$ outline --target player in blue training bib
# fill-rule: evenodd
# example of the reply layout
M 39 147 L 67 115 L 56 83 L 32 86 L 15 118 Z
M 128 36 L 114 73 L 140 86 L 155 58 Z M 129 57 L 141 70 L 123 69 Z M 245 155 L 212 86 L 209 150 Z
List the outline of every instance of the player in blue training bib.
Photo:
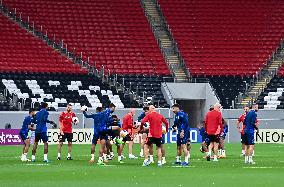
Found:
M 26 161 L 31 161 L 27 158 L 28 150 L 29 152 L 30 142 L 30 138 L 29 133 L 34 130 L 34 124 L 36 123 L 35 116 L 35 109 L 31 108 L 29 110 L 29 115 L 25 117 L 23 122 L 22 127 L 20 130 L 19 134 L 24 143 L 23 150 L 21 158 L 21 161 L 25 162 Z
M 32 152 L 32 161 L 35 162 L 35 156 L 39 140 L 40 142 L 41 140 L 44 144 L 44 157 L 43 161 L 45 162 L 49 162 L 48 157 L 47 159 L 48 149 L 48 144 L 47 127 L 47 123 L 52 124 L 53 129 L 54 128 L 57 128 L 57 124 L 52 121 L 51 122 L 48 118 L 49 114 L 47 110 L 48 106 L 48 104 L 46 103 L 42 103 L 41 106 L 41 110 L 36 113 L 36 123 L 35 136 L 35 140 Z
M 247 114 L 244 121 L 245 126 L 244 133 L 245 154 L 245 163 L 248 164 L 255 164 L 255 163 L 252 158 L 252 156 L 254 148 L 254 136 L 255 130 L 258 131 L 257 122 L 257 117 L 258 105 L 256 104 L 255 103 L 252 107 L 252 108 Z
M 106 142 L 108 138 L 108 128 L 109 124 L 111 121 L 111 116 L 110 116 L 112 112 L 111 107 L 107 109 L 104 112 L 102 107 L 98 107 L 96 108 L 96 112 L 97 113 L 88 115 L 86 112 L 87 111 L 83 111 L 84 116 L 87 118 L 92 118 L 94 121 L 94 133 L 92 142 L 91 155 L 91 160 L 88 162 L 93 163 L 94 161 L 94 157 L 95 147 L 97 143 L 97 142 L 100 138 L 100 149 L 98 163 L 96 164 L 100 165 L 104 165 L 103 153 L 104 155 L 106 148 Z M 114 107 L 115 109 L 115 104 Z
M 204 126 L 204 121 L 202 121 L 200 125 L 197 126 L 199 130 L 199 133 L 202 139 L 201 148 L 200 146 L 200 151 L 203 153 L 208 153 L 208 147 L 210 143 L 210 140 L 207 133 L 206 132 Z M 206 157 L 205 155 L 204 159 Z
M 189 164 L 190 154 L 190 127 L 188 119 L 188 114 L 180 110 L 180 105 L 178 104 L 174 104 L 172 107 L 173 112 L 175 113 L 174 126 L 177 130 L 177 159 L 175 163 L 176 164 L 180 164 L 184 166 L 186 166 Z M 181 162 L 181 157 L 183 151 L 185 156 L 185 161 L 183 162 Z

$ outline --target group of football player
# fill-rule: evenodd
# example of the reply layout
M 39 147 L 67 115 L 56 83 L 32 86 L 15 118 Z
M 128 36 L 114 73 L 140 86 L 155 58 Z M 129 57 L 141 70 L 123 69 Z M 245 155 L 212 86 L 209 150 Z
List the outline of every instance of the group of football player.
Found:
M 137 121 L 134 121 L 135 109 L 130 109 L 128 113 L 123 117 L 122 124 L 116 115 L 112 115 L 116 108 L 112 102 L 107 108 L 97 107 L 95 112 L 87 115 L 88 109 L 85 105 L 81 109 L 85 118 L 93 119 L 93 126 L 94 130 L 91 148 L 91 156 L 90 163 L 95 163 L 95 152 L 96 146 L 99 142 L 99 150 L 97 162 L 98 165 L 104 165 L 114 158 L 113 145 L 117 148 L 118 162 L 123 164 L 123 151 L 128 142 L 128 159 L 138 159 L 133 153 L 134 137 L 140 137 L 141 150 L 139 156 L 144 158 L 142 166 L 147 166 L 154 163 L 154 149 L 153 145 L 155 144 L 158 158 L 157 166 L 161 166 L 166 163 L 165 136 L 169 129 L 169 124 L 165 117 L 158 113 L 154 105 L 145 106 Z M 20 136 L 24 143 L 21 159 L 22 161 L 36 161 L 36 152 L 39 140 L 44 143 L 44 162 L 49 162 L 47 157 L 48 149 L 47 122 L 51 124 L 53 128 L 57 128 L 57 124 L 48 119 L 49 114 L 47 110 L 48 104 L 42 103 L 40 111 L 36 112 L 33 108 L 29 110 L 29 115 L 25 118 L 20 132 Z M 220 104 L 216 103 L 207 114 L 203 123 L 203 126 L 199 126 L 202 143 L 201 151 L 206 153 L 205 157 L 209 162 L 212 157 L 214 162 L 219 160 L 217 159 L 226 157 L 224 145 L 225 140 L 228 130 L 228 126 L 222 117 Z M 188 114 L 182 111 L 179 104 L 174 104 L 171 109 L 175 115 L 173 128 L 171 129 L 177 133 L 177 152 L 175 164 L 183 166 L 189 165 L 190 153 L 190 127 L 188 119 Z M 72 149 L 73 133 L 72 126 L 77 125 L 79 121 L 72 109 L 72 105 L 68 104 L 65 111 L 61 113 L 58 120 L 60 127 L 57 160 L 61 160 L 61 152 L 63 144 L 67 139 L 68 145 L 68 149 L 67 160 L 73 160 L 71 155 Z M 245 108 L 246 113 L 240 117 L 238 126 L 242 134 L 242 141 L 244 149 L 242 153 L 245 155 L 246 163 L 253 163 L 252 156 L 254 142 L 251 133 L 251 129 L 256 127 L 252 126 L 256 110 L 255 104 L 251 110 Z M 31 160 L 26 157 L 30 146 L 31 140 L 29 133 L 34 132 L 34 140 Z M 184 161 L 180 158 L 184 155 Z M 243 123 L 241 128 L 239 124 Z
M 218 158 L 226 158 L 225 145 L 225 139 L 228 132 L 228 126 L 225 120 L 222 118 L 220 110 L 222 106 L 218 103 L 211 107 L 210 107 L 209 111 L 206 116 L 205 121 L 202 121 L 198 126 L 200 134 L 202 138 L 202 141 L 200 150 L 202 153 L 206 153 L 205 157 L 209 162 L 212 157 L 213 161 L 218 161 Z M 255 132 L 259 132 L 258 131 L 259 122 L 257 118 L 258 105 L 254 104 L 251 108 L 247 107 L 248 106 L 244 107 L 244 113 L 238 118 L 237 123 L 237 128 L 241 135 L 242 151 L 241 156 L 245 157 L 245 164 L 256 164 L 253 160 L 254 152 L 255 136 Z M 215 154 L 212 156 L 212 151 Z M 214 126 L 215 128 L 210 129 Z

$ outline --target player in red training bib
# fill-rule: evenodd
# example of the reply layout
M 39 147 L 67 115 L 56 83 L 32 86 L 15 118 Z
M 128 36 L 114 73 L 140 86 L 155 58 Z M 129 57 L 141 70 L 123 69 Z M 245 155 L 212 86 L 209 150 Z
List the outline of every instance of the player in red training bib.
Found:
M 70 104 L 68 104 L 65 111 L 63 111 L 60 115 L 59 119 L 60 129 L 59 140 L 58 149 L 58 153 L 57 160 L 61 160 L 61 152 L 63 144 L 67 138 L 68 146 L 68 151 L 67 160 L 72 160 L 71 154 L 72 148 L 72 141 L 73 137 L 72 124 L 77 125 L 79 122 L 78 118 L 76 117 L 75 113 L 72 112 L 72 105 Z

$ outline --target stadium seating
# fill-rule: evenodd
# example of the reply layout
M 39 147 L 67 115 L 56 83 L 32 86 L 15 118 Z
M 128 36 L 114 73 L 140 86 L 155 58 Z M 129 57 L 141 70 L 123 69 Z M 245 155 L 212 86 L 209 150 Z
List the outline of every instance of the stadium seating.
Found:
M 122 76 L 118 76 L 118 82 L 122 83 L 123 81 L 126 87 L 127 88 L 131 88 L 131 90 L 135 91 L 140 97 L 149 98 L 144 101 L 145 104 L 149 103 L 153 103 L 157 106 L 162 107 L 170 107 L 165 100 L 163 95 L 161 91 L 161 82 L 163 82 L 163 77 L 155 76 L 135 75 L 120 75 Z M 167 82 L 173 82 L 172 78 L 167 78 Z
M 139 1 L 125 0 L 121 1 L 101 0 L 92 1 L 86 0 L 80 0 L 58 1 L 48 0 L 44 1 L 38 0 L 30 0 L 26 1 L 16 0 L 4 0 L 3 3 L 11 8 L 16 8 L 18 12 L 22 12 L 23 19 L 27 19 L 29 15 L 30 21 L 34 21 L 36 26 L 42 25 L 45 30 L 47 30 L 50 37 L 54 35 L 59 39 L 63 39 L 68 45 L 69 49 L 76 48 L 77 52 L 83 52 L 84 57 L 90 56 L 91 62 L 96 61 L 96 65 L 99 69 L 102 65 L 112 73 L 123 74 L 128 74 L 169 75 L 170 73 L 157 44 L 146 18 L 140 5 Z
M 123 93 L 117 93 L 115 89 L 111 89 L 108 85 L 104 84 L 96 77 L 83 74 L 74 76 L 74 74 L 56 73 L 15 73 L 2 73 L 0 76 L 0 87 L 2 92 L 6 88 L 10 96 L 15 95 L 19 98 L 19 102 L 23 103 L 25 110 L 32 106 L 38 108 L 41 102 L 48 102 L 51 109 L 56 110 L 60 107 L 66 107 L 67 103 L 72 103 L 75 109 L 80 109 L 84 105 L 93 108 L 100 106 L 107 107 L 112 101 L 118 108 L 131 107 L 136 107 L 139 105 L 135 102 L 133 103 L 129 102 L 129 98 L 126 98 Z M 0 110 L 7 110 L 7 106 L 0 105 Z
M 190 71 L 193 76 L 212 76 L 222 75 L 249 76 L 254 75 L 263 68 L 270 56 L 277 47 L 284 35 L 284 22 L 282 21 L 284 4 L 284 1 L 277 1 L 253 0 L 249 1 L 239 0 L 204 0 L 200 1 L 196 0 L 189 1 L 185 0 L 158 0 L 159 3 L 176 41 Z
M 279 69 L 278 74 L 279 76 L 284 77 L 284 65 L 281 65 L 283 66 Z
M 275 76 L 270 82 L 258 98 L 256 102 L 257 103 L 259 104 L 259 108 L 270 109 L 270 110 L 277 109 L 284 109 L 284 76 Z
M 0 56 L 0 67 L 1 77 L 0 90 L 3 94 L 5 89 L 8 91 L 8 96 L 16 95 L 20 102 L 24 104 L 24 108 L 26 109 L 32 106 L 38 106 L 42 101 L 49 102 L 52 109 L 58 109 L 58 107 L 65 107 L 67 103 L 73 103 L 75 108 L 80 108 L 83 104 L 93 108 L 100 106 L 106 106 L 111 102 L 115 103 L 120 108 L 129 107 L 137 105 L 137 103 L 130 103 L 128 99 L 121 93 L 119 94 L 112 90 L 98 79 L 94 77 L 87 75 L 87 71 L 66 58 L 48 46 L 42 41 L 24 30 L 7 18 L 0 14 L 1 35 L 0 36 L 1 41 L 0 46 L 1 51 Z M 0 104 L 0 110 L 15 110 L 15 108 L 9 100 L 7 101 L 3 95 L 0 95 L 4 97 Z
M 216 93 L 220 100 L 221 105 L 226 109 L 231 108 L 232 104 L 236 98 L 239 94 L 244 92 L 247 86 L 253 80 L 250 78 L 244 78 L 232 76 L 225 76 L 227 77 L 219 76 L 213 76 L 209 78 L 208 79 L 215 90 Z M 200 83 L 204 82 L 204 79 L 196 79 L 196 83 L 202 82 Z
M 0 14 L 0 25 L 1 29 L 0 40 L 0 72 L 65 72 L 79 74 L 86 73 L 87 71 L 79 66 L 70 61 L 48 46 L 42 41 L 26 31 L 22 29 L 17 25 L 7 18 Z

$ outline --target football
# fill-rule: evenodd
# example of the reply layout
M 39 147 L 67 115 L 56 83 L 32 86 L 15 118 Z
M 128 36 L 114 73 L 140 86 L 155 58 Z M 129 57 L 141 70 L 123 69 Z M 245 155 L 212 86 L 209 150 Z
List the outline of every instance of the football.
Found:
M 148 130 L 150 127 L 150 126 L 149 122 L 145 122 L 143 126 L 144 129 Z
M 83 107 L 82 105 L 81 111 L 88 111 L 88 107 L 84 105 Z
M 134 128 L 139 128 L 141 124 L 141 122 L 135 121 L 134 124 Z
M 75 125 L 78 125 L 79 121 L 78 117 L 73 117 L 72 119 L 72 123 Z

